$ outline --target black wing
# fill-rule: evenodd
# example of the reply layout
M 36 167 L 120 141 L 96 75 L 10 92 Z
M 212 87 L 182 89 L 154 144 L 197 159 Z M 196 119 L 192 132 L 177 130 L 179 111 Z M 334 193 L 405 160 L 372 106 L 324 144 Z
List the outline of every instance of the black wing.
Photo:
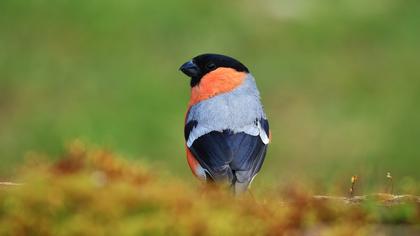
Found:
M 259 136 L 253 136 L 242 132 L 238 133 L 232 133 L 229 129 L 222 132 L 214 131 L 204 135 L 195 140 L 189 149 L 203 168 L 207 169 L 210 180 L 217 181 L 227 181 L 234 187 L 236 191 L 245 191 L 253 177 L 257 174 L 261 167 L 265 157 L 267 145 L 263 143 Z M 266 120 L 262 123 L 263 128 L 268 130 L 268 124 Z M 196 126 L 195 122 L 194 125 L 187 124 L 186 129 Z M 190 132 L 186 130 L 186 134 Z

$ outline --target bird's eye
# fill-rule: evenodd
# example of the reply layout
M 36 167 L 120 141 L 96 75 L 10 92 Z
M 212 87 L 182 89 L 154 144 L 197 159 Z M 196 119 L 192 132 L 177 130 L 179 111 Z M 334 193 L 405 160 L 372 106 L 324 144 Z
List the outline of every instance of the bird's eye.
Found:
M 213 63 L 211 62 L 207 64 L 206 67 L 207 69 L 212 70 L 216 68 L 216 65 Z

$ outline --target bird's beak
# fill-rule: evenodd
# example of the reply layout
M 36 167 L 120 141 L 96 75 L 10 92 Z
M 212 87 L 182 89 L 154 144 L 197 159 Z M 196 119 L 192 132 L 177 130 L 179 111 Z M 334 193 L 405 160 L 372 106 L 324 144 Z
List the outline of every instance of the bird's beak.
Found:
M 192 62 L 193 61 L 189 61 L 185 63 L 178 69 L 180 70 L 185 74 L 191 78 L 196 77 L 200 74 L 200 70 L 197 65 Z

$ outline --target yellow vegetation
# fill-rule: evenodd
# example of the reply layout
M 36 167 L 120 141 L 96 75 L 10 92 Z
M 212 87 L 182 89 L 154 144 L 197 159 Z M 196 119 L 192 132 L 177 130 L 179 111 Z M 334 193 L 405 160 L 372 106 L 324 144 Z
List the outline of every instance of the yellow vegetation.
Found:
M 403 230 L 409 230 L 420 222 L 420 204 L 414 200 L 387 206 L 382 205 L 378 199 L 366 199 L 361 203 L 347 202 L 327 197 L 314 197 L 300 188 L 289 188 L 279 192 L 269 191 L 256 198 L 249 195 L 236 198 L 227 191 L 216 186 L 193 185 L 169 176 L 164 177 L 142 165 L 133 161 L 128 161 L 112 153 L 102 150 L 87 150 L 81 143 L 75 142 L 69 149 L 68 153 L 55 163 L 31 161 L 23 166 L 17 177 L 22 184 L 18 186 L 0 186 L 0 235 L 188 235 L 299 235 L 303 233 L 311 233 L 317 235 L 367 235 L 387 232 L 386 224 L 404 224 Z

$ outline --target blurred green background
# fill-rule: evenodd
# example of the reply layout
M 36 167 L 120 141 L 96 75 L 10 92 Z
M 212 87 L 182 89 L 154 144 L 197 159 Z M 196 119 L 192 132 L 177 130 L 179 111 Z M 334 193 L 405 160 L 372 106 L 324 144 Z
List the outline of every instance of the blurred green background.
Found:
M 297 178 L 305 178 L 326 184 L 348 182 L 351 175 L 358 174 L 369 185 L 381 186 L 385 181 L 385 173 L 389 170 L 398 181 L 409 181 L 420 178 L 420 152 L 420 2 L 413 0 L 402 1 L 392 0 L 329 0 L 195 1 L 191 0 L 171 1 L 64 0 L 52 1 L 45 0 L 31 1 L 1 0 L 0 8 L 0 177 L 10 176 L 29 151 L 43 152 L 51 156 L 60 156 L 68 142 L 77 139 L 108 148 L 132 158 L 144 159 L 163 168 L 167 168 L 183 178 L 192 180 L 184 153 L 183 126 L 184 115 L 189 97 L 189 80 L 177 70 L 181 64 L 196 55 L 207 52 L 221 53 L 235 57 L 248 66 L 257 80 L 272 130 L 273 139 L 263 170 L 256 182 L 261 185 L 285 182 Z

